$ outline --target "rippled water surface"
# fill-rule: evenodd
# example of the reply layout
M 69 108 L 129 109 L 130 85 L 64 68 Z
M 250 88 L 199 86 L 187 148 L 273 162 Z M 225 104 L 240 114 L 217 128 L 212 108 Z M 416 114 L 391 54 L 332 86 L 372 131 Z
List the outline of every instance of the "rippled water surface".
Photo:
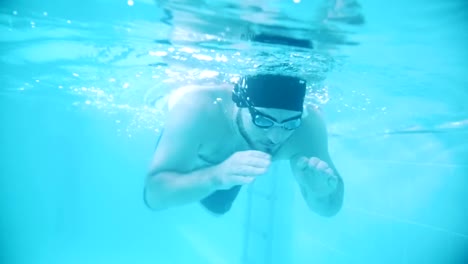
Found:
M 341 1 L 116 1 L 103 1 L 96 2 L 44 3 L 24 4 L 28 1 L 8 1 L 1 9 L 1 52 L 3 92 L 10 95 L 63 97 L 64 103 L 80 107 L 96 107 L 108 112 L 130 111 L 135 117 L 133 124 L 151 129 L 159 127 L 156 116 L 162 113 L 158 101 L 169 91 L 186 84 L 211 84 L 234 81 L 239 75 L 258 72 L 278 72 L 298 75 L 309 80 L 309 101 L 323 105 L 335 121 L 344 120 L 331 127 L 336 134 L 349 134 L 372 122 L 375 133 L 413 129 L 426 130 L 466 127 L 466 106 L 461 98 L 465 97 L 467 80 L 463 78 L 466 54 L 463 44 L 467 37 L 465 28 L 466 15 L 463 11 L 466 6 L 462 1 L 446 3 L 420 1 L 409 6 L 402 1 L 384 7 L 371 2 Z

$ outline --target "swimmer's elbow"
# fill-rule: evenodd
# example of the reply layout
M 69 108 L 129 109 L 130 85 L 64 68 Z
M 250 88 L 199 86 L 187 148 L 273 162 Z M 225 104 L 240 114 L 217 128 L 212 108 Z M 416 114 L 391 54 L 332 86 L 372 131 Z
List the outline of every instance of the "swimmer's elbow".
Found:
M 146 207 L 149 209 L 153 211 L 161 211 L 167 208 L 161 201 L 161 199 L 157 199 L 159 198 L 148 191 L 147 187 L 145 187 L 144 190 L 143 200 Z
M 317 197 L 306 195 L 306 200 L 309 207 L 312 211 L 319 215 L 323 217 L 332 217 L 338 214 L 341 210 L 343 203 L 344 191 L 344 187 L 341 180 L 340 183 L 335 193 L 332 194 L 326 197 Z
M 320 208 L 322 209 L 317 211 L 318 214 L 324 217 L 332 217 L 338 214 L 341 210 L 343 204 L 344 194 L 344 186 L 342 181 L 340 181 L 336 192 L 330 196 L 327 200 L 329 200 Z
M 336 206 L 337 205 L 333 205 L 321 210 L 316 210 L 316 213 L 323 217 L 325 217 L 330 218 L 335 216 L 340 212 L 341 208 L 341 206 L 340 205 Z
M 151 210 L 156 211 L 161 211 L 167 209 L 168 207 L 164 201 L 162 193 L 164 192 L 161 188 L 161 183 L 158 183 L 156 176 L 156 175 L 152 174 L 154 175 L 149 175 L 146 181 L 143 192 L 143 200 L 146 207 Z
M 143 198 L 143 202 L 145 203 L 146 208 L 147 208 L 153 211 L 161 211 L 167 208 L 158 200 L 158 199 L 153 196 L 155 195 L 149 195 L 145 187 Z
M 313 211 L 320 216 L 329 218 L 332 217 L 333 217 L 339 213 L 341 209 L 341 204 L 326 203 L 317 203 L 313 205 L 314 206 L 309 205 L 309 208 Z

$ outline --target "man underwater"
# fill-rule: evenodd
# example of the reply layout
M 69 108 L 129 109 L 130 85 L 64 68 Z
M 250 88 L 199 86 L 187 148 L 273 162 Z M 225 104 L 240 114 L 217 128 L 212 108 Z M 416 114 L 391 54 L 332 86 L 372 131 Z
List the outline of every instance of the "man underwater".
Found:
M 200 201 L 202 205 L 215 214 L 223 214 L 229 211 L 242 186 L 250 183 L 267 171 L 272 162 L 279 160 L 289 160 L 292 173 L 299 186 L 304 199 L 310 209 L 320 215 L 329 217 L 335 215 L 342 208 L 344 189 L 344 184 L 331 159 L 328 150 L 328 141 L 326 125 L 317 109 L 304 103 L 306 88 L 306 81 L 293 76 L 270 74 L 259 74 L 244 77 L 232 88 L 223 87 L 194 89 L 183 94 L 168 113 L 166 124 L 157 146 L 145 184 L 144 198 L 148 207 L 155 210 L 160 210 L 176 206 Z

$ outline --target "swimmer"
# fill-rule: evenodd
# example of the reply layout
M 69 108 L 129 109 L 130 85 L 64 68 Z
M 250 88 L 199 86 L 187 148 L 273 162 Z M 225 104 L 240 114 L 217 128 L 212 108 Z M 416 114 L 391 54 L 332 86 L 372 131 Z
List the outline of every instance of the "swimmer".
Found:
M 326 125 L 317 108 L 304 104 L 306 89 L 306 81 L 293 76 L 266 74 L 243 76 L 233 87 L 215 87 L 189 90 L 182 94 L 169 111 L 165 125 L 158 142 L 144 186 L 144 200 L 147 206 L 154 210 L 161 210 L 186 204 L 199 202 L 211 212 L 221 215 L 229 211 L 242 186 L 252 183 L 257 178 L 265 174 L 272 163 L 279 160 L 288 160 L 295 180 L 309 209 L 322 216 L 329 217 L 336 215 L 342 207 L 344 190 L 343 181 L 332 161 L 328 149 L 328 141 Z

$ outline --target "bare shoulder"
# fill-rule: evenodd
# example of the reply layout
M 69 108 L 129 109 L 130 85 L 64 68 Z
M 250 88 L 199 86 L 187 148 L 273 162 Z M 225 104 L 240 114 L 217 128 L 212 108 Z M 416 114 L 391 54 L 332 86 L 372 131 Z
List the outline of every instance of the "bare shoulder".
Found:
M 317 106 L 311 105 L 307 105 L 306 107 L 306 111 L 305 115 L 306 115 L 303 120 L 305 124 L 305 127 L 309 130 L 313 130 L 324 132 L 325 129 L 326 131 L 326 126 L 322 110 Z
M 220 123 L 225 122 L 226 118 L 223 104 L 217 102 L 217 98 L 223 99 L 228 93 L 223 89 L 214 87 L 210 88 L 191 87 L 190 89 L 180 90 L 175 91 L 170 99 L 170 108 L 165 119 L 164 131 L 161 135 L 159 142 L 152 161 L 152 171 L 171 170 L 179 170 L 188 171 L 192 169 L 196 166 L 196 159 L 200 146 L 219 134 L 219 127 L 224 127 Z
M 221 105 L 225 105 L 229 103 L 230 90 L 224 86 L 184 86 L 172 92 L 169 98 L 169 114 L 175 114 L 177 115 L 182 114 L 185 116 L 191 116 L 193 117 L 199 115 L 203 116 L 207 114 L 215 114 Z
M 191 86 L 189 87 L 183 87 L 173 92 L 169 100 L 169 110 L 166 125 L 167 131 L 184 131 L 186 134 L 188 130 L 192 136 L 197 136 L 201 139 L 217 132 L 217 130 L 223 127 L 223 122 L 226 122 L 226 115 L 232 107 L 231 90 L 226 87 L 220 86 Z M 213 129 L 213 124 L 217 124 L 216 129 Z
M 296 130 L 288 142 L 287 147 L 288 156 L 300 155 L 311 156 L 315 156 L 319 157 L 325 154 L 328 150 L 328 143 L 327 130 L 322 111 L 317 106 L 306 106 L 301 126 Z
M 187 86 L 184 86 L 177 89 L 172 92 L 169 97 L 169 108 L 171 109 L 177 104 L 187 105 L 186 104 L 192 105 L 196 105 L 200 107 L 206 107 L 206 104 L 212 104 L 216 99 L 221 100 L 226 100 L 230 95 L 230 91 L 229 87 L 222 85 L 207 85 L 203 86 L 197 85 L 191 85 Z

